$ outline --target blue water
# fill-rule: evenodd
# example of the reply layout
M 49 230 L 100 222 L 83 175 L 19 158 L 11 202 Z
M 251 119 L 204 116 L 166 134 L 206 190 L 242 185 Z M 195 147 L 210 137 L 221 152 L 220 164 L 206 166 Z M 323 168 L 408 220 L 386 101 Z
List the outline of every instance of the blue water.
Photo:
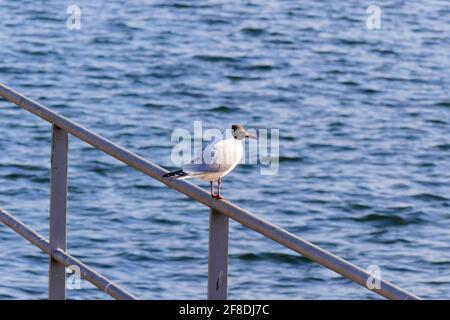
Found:
M 82 8 L 81 30 L 66 29 L 66 1 L 0 1 L 0 81 L 127 148 L 172 170 L 170 155 L 174 143 L 169 140 L 174 127 L 193 130 L 193 120 L 203 120 L 207 128 L 223 128 L 225 124 L 241 123 L 253 128 L 280 128 L 280 172 L 273 176 L 260 176 L 260 165 L 241 165 L 224 181 L 223 193 L 226 198 L 362 267 L 379 265 L 382 277 L 425 298 L 449 298 L 450 286 L 450 6 L 448 1 L 376 1 L 381 8 L 381 30 L 367 30 L 367 1 L 85 1 L 73 1 Z M 206 297 L 208 221 L 208 209 L 72 137 L 70 141 L 68 249 L 74 255 L 140 297 L 150 299 L 202 299 Z M 230 231 L 229 297 L 235 299 L 372 299 L 378 296 L 233 222 Z M 0 205 L 43 234 L 48 235 L 50 125 L 2 99 L 0 103 Z M 0 299 L 45 299 L 47 295 L 47 256 L 2 225 L 0 229 Z M 67 292 L 70 299 L 103 299 L 108 297 L 85 281 L 80 289 Z

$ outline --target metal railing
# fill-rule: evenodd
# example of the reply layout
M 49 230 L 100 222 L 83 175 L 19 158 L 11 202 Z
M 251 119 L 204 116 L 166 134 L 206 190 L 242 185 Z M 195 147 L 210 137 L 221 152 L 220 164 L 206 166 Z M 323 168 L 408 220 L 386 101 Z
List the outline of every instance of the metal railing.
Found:
M 374 276 L 365 270 L 281 228 L 226 200 L 213 199 L 207 191 L 185 180 L 168 179 L 162 177 L 167 171 L 152 162 L 141 157 L 97 134 L 22 95 L 0 82 L 0 96 L 52 124 L 51 190 L 50 221 L 50 242 L 4 210 L 0 210 L 0 221 L 49 255 L 49 299 L 65 299 L 65 266 L 75 265 L 80 268 L 82 277 L 115 298 L 124 299 L 135 299 L 136 297 L 117 286 L 71 256 L 66 251 L 66 219 L 68 134 L 72 135 L 128 165 L 205 205 L 210 208 L 208 268 L 208 299 L 227 299 L 228 247 L 228 223 L 230 218 L 278 243 L 384 297 L 390 299 L 420 299 L 419 297 L 382 279 L 378 279 L 380 286 L 367 286 L 368 281 L 374 280 Z

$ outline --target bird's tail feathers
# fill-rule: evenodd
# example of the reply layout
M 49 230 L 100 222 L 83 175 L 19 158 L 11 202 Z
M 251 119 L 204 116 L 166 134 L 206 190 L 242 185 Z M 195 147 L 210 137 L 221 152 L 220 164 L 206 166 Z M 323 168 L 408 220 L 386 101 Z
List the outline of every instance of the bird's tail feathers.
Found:
M 187 178 L 188 175 L 190 175 L 182 170 L 177 170 L 163 175 L 164 178 L 171 177 L 173 177 L 179 179 Z

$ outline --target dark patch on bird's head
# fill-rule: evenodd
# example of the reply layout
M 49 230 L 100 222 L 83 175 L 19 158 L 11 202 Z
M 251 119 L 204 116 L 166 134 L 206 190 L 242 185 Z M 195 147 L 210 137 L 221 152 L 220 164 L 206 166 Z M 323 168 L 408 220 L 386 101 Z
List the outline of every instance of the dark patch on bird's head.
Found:
M 246 138 L 249 138 L 256 139 L 256 136 L 249 134 L 245 128 L 241 125 L 232 125 L 232 133 L 235 139 L 242 140 Z
M 234 124 L 236 125 L 232 125 L 232 129 L 233 131 L 241 129 L 244 129 L 245 130 L 243 126 L 238 124 Z

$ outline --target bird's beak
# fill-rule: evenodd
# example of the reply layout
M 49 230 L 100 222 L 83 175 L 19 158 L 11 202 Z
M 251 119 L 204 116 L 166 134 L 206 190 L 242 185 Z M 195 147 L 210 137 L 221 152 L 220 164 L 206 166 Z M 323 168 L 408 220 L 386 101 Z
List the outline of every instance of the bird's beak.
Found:
M 245 137 L 251 139 L 255 139 L 256 141 L 257 137 L 255 135 L 249 134 L 248 131 Z

